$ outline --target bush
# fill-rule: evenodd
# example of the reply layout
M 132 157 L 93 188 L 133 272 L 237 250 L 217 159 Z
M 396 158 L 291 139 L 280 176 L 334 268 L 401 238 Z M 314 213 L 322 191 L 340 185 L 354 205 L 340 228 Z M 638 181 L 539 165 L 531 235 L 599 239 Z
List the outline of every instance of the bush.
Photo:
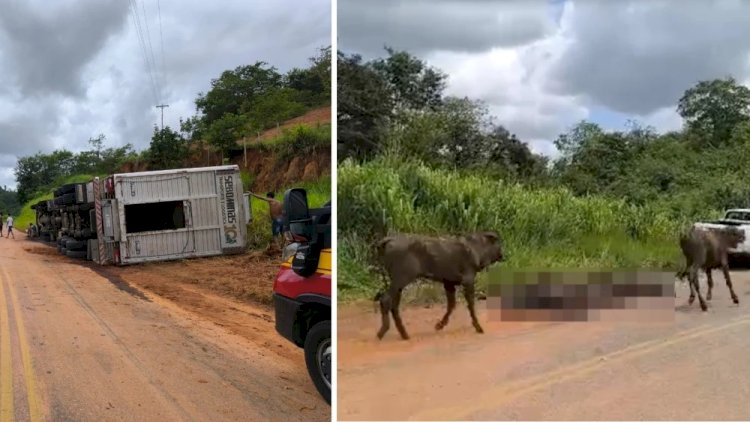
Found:
M 507 260 L 501 267 L 511 269 L 569 269 L 573 268 L 608 269 L 641 267 L 674 268 L 678 262 L 677 235 L 688 221 L 672 218 L 670 211 L 651 206 L 635 206 L 624 201 L 597 197 L 577 197 L 565 188 L 532 189 L 518 184 L 447 171 L 431 169 L 417 162 L 405 162 L 395 157 L 382 157 L 361 166 L 348 161 L 339 164 L 338 175 L 338 285 L 344 299 L 372 293 L 381 285 L 367 268 L 372 261 L 370 245 L 380 237 L 392 231 L 431 234 L 456 234 L 479 230 L 497 230 L 502 235 Z

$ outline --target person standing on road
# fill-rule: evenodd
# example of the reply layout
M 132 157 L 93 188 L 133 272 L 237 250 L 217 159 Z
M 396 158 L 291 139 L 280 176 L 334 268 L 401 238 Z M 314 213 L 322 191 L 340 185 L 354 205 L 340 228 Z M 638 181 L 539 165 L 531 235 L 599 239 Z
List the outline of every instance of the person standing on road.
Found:
M 3 237 L 2 233 L 3 219 L 3 214 L 4 213 L 0 212 L 0 237 Z
M 13 219 L 12 215 L 8 215 L 6 223 L 8 232 L 7 235 L 9 237 L 13 237 L 14 240 L 15 238 L 12 228 L 13 230 Z
M 272 237 L 272 244 L 275 245 L 277 237 L 281 237 L 283 229 L 283 221 L 282 217 L 283 213 L 283 208 L 281 202 L 277 201 L 273 192 L 268 192 L 265 197 L 263 197 L 254 193 L 250 192 L 251 195 L 269 203 L 269 208 L 271 221 Z

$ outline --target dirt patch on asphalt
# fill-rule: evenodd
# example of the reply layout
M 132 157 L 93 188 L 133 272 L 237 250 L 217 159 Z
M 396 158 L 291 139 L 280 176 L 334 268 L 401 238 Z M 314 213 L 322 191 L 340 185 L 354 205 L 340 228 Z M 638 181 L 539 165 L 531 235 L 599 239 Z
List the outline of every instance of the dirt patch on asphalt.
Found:
M 181 308 L 197 315 L 278 355 L 298 362 L 301 351 L 287 343 L 275 330 L 275 322 L 271 302 L 273 282 L 279 267 L 278 259 L 271 259 L 260 251 L 241 255 L 204 258 L 121 267 L 106 266 L 96 268 L 97 272 L 110 280 L 115 279 L 122 285 L 128 285 L 170 300 Z
M 278 254 L 271 258 L 262 250 L 239 255 L 199 258 L 120 267 L 112 266 L 101 266 L 89 261 L 83 261 L 61 256 L 54 246 L 29 243 L 22 248 L 28 252 L 45 256 L 44 260 L 51 259 L 80 264 L 88 267 L 114 284 L 119 289 L 145 300 L 149 300 L 143 292 L 154 294 L 172 302 L 181 308 L 252 342 L 276 355 L 298 362 L 302 351 L 290 344 L 276 332 L 272 301 L 273 282 L 280 265 Z
M 51 247 L 45 246 L 23 246 L 23 250 L 30 253 L 40 255 L 54 256 L 59 257 L 61 256 L 57 250 Z

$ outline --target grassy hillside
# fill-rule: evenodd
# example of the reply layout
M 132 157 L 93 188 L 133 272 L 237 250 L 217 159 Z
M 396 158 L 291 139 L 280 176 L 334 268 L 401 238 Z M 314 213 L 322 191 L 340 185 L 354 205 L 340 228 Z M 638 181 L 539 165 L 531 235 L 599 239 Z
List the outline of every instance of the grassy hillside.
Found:
M 691 221 L 672 218 L 668 211 L 646 206 L 640 207 L 618 200 L 595 197 L 577 197 L 565 188 L 535 189 L 479 176 L 458 174 L 452 171 L 432 169 L 420 164 L 389 157 L 381 157 L 362 165 L 345 162 L 338 167 L 338 231 L 338 274 L 339 298 L 344 300 L 371 295 L 381 287 L 382 281 L 367 269 L 372 262 L 372 243 L 388 231 L 433 234 L 460 233 L 478 230 L 496 230 L 502 235 L 507 262 L 500 267 L 514 270 L 575 269 L 674 268 L 681 260 L 675 245 L 678 231 Z M 480 287 L 486 283 L 486 277 L 480 280 Z

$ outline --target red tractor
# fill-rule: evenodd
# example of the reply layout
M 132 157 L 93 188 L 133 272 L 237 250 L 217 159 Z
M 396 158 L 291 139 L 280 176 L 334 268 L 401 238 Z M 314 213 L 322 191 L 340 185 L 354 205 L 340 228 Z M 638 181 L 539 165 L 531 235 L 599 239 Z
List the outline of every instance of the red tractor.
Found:
M 331 234 L 331 210 L 330 201 L 320 208 L 312 209 L 308 207 L 307 195 L 305 189 L 290 189 L 284 195 L 284 231 L 293 241 L 285 248 L 281 268 L 274 281 L 273 296 L 276 329 L 280 335 L 304 350 L 305 359 L 308 372 L 316 388 L 330 406 L 331 398 L 332 347 L 331 338 L 331 289 L 332 285 Z

